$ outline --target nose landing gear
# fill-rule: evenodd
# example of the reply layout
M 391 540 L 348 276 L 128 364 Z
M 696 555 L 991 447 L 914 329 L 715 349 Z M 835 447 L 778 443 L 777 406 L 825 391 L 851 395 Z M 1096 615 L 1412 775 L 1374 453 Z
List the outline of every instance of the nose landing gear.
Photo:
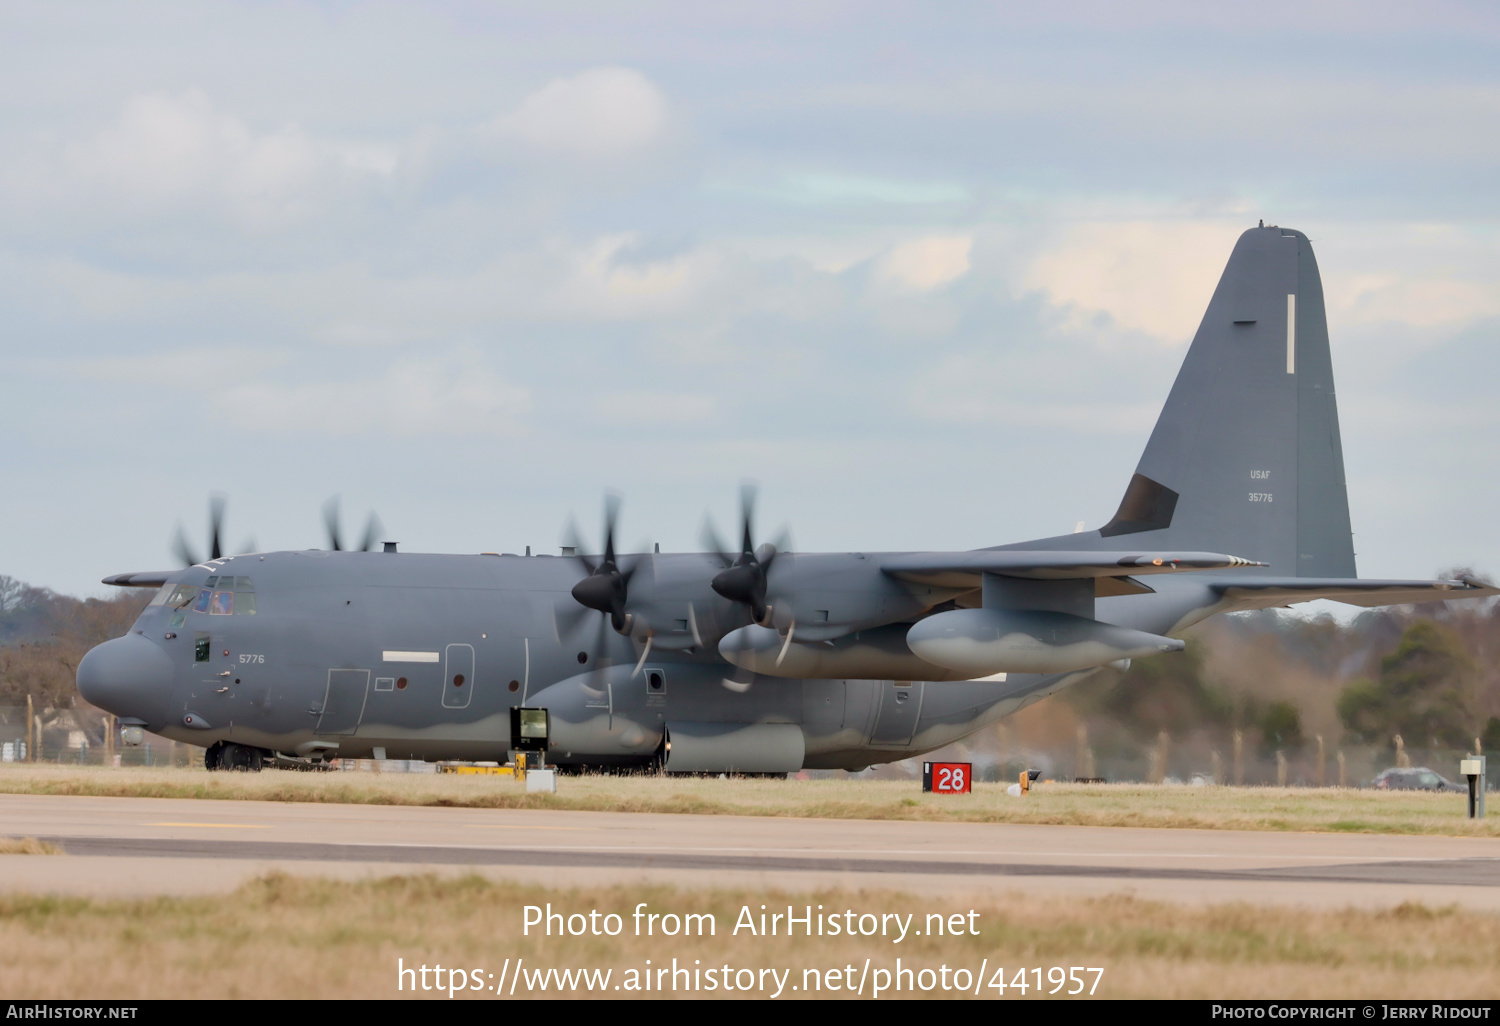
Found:
M 220 770 L 257 772 L 261 770 L 266 759 L 271 754 L 259 748 L 230 742 L 219 741 L 206 749 L 204 760 L 206 769 L 210 771 Z

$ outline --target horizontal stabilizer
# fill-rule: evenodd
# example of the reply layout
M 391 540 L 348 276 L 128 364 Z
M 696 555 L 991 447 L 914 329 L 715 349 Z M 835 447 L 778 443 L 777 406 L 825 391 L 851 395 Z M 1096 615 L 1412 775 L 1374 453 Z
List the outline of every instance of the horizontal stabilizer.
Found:
M 1241 579 L 1213 583 L 1212 587 L 1234 603 L 1234 609 L 1243 610 L 1276 607 L 1320 599 L 1326 599 L 1354 605 L 1372 607 L 1474 598 L 1500 594 L 1500 589 L 1469 576 L 1459 580 L 1437 580 L 1431 581 L 1325 578 L 1293 578 L 1248 577 Z
M 980 550 L 960 553 L 911 553 L 883 559 L 882 571 L 899 579 L 936 587 L 957 588 L 979 588 L 983 573 L 1033 580 L 1057 580 L 1136 576 L 1183 571 L 1205 571 L 1267 565 L 1231 555 L 1205 552 L 1178 552 L 1106 551 L 1083 552 L 1008 550 Z
M 112 575 L 102 579 L 101 583 L 108 585 L 123 587 L 159 587 L 166 583 L 168 579 L 179 571 L 165 571 L 128 573 Z

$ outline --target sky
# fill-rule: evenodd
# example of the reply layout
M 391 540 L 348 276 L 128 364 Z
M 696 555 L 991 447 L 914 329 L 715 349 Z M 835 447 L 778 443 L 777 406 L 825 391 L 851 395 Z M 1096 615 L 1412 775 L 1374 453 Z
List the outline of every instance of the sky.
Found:
M 741 481 L 760 483 L 759 534 L 789 526 L 798 550 L 968 549 L 1100 526 L 1112 515 L 1236 237 L 1262 218 L 1309 234 L 1324 276 L 1359 570 L 1363 576 L 1425 577 L 1459 565 L 1500 573 L 1500 347 L 1500 8 L 1482 3 L 662 3 L 0 3 L 0 573 L 73 594 L 103 594 L 102 575 L 168 567 L 177 526 L 202 551 L 210 494 L 227 496 L 226 545 L 264 550 L 325 545 L 320 509 L 339 495 L 347 535 L 373 510 L 404 551 L 556 551 L 570 518 L 597 539 L 605 491 L 622 495 L 621 543 L 697 550 L 705 514 L 733 534 Z

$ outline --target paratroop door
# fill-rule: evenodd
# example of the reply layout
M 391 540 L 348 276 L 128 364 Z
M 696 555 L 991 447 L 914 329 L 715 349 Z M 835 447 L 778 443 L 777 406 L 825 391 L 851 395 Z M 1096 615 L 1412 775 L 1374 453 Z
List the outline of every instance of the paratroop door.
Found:
M 328 683 L 322 710 L 316 730 L 318 734 L 333 735 L 353 735 L 359 725 L 365 704 L 370 674 L 369 669 L 331 669 L 328 673 Z
M 904 746 L 910 743 L 919 718 L 923 687 L 923 682 L 882 682 L 878 716 L 872 735 L 871 744 L 877 746 Z
M 474 685 L 474 674 L 475 658 L 473 646 L 466 644 L 448 644 L 445 650 L 445 670 L 442 703 L 445 708 L 464 708 L 469 705 Z

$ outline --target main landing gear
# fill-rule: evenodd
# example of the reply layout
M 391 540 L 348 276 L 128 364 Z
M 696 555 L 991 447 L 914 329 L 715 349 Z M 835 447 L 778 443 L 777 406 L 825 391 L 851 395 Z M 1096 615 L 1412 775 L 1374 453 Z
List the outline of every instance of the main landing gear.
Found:
M 269 753 L 259 748 L 236 743 L 220 741 L 215 743 L 206 749 L 204 760 L 206 769 L 210 771 L 222 770 L 237 771 L 260 771 Z

